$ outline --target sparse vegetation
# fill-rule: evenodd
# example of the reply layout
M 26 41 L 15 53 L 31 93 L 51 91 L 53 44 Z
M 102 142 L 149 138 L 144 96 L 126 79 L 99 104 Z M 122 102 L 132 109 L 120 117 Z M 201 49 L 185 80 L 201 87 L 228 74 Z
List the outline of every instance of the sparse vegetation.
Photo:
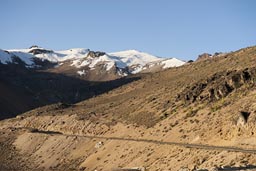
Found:
M 114 168 L 126 168 L 127 165 L 131 166 L 144 165 L 151 170 L 179 170 L 183 165 L 191 170 L 196 167 L 200 169 L 220 168 L 222 166 L 232 164 L 240 166 L 243 162 L 249 165 L 256 162 L 254 153 L 249 156 L 244 155 L 247 151 L 239 152 L 229 151 L 221 149 L 201 149 L 188 146 L 188 144 L 221 146 L 230 146 L 242 149 L 255 148 L 254 142 L 256 129 L 255 124 L 256 99 L 255 85 L 249 82 L 255 82 L 255 76 L 250 79 L 242 79 L 243 73 L 248 72 L 251 77 L 254 73 L 256 50 L 256 46 L 241 52 L 237 52 L 207 60 L 197 61 L 181 67 L 169 69 L 155 74 L 147 74 L 135 75 L 141 79 L 132 79 L 133 83 L 128 83 L 98 96 L 93 97 L 74 105 L 65 105 L 57 104 L 36 109 L 24 114 L 22 119 L 18 118 L 2 121 L 0 127 L 0 152 L 9 158 L 0 158 L 0 165 L 6 163 L 19 166 L 18 153 L 22 154 L 25 159 L 31 161 L 31 167 L 58 170 L 76 170 L 80 168 L 86 170 L 110 170 Z M 237 126 L 237 112 L 250 112 L 245 126 Z M 95 149 L 95 143 L 101 141 L 104 136 L 104 147 Z M 184 143 L 184 146 L 168 145 L 168 142 Z M 188 101 L 184 102 L 184 95 L 188 95 Z M 6 138 L 12 138 L 12 142 L 7 143 Z M 231 79 L 233 75 L 240 79 Z M 145 141 L 137 142 L 138 139 L 144 139 Z M 231 124 L 232 118 L 236 123 Z M 32 127 L 31 132 L 26 129 Z M 235 85 L 229 87 L 226 85 Z M 160 143 L 153 143 L 155 141 Z
M 170 114 L 169 113 L 165 113 L 159 118 L 162 120 L 167 118 Z

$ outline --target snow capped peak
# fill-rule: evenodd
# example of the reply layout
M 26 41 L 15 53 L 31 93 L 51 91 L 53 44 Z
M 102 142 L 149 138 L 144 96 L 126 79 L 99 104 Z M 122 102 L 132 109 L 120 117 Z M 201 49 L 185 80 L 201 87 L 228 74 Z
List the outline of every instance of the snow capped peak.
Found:
M 115 56 L 120 58 L 125 64 L 126 62 L 128 66 L 140 64 L 138 65 L 144 65 L 150 62 L 157 61 L 161 59 L 157 57 L 149 54 L 147 53 L 142 52 L 135 50 L 127 50 L 125 51 L 116 52 L 112 53 L 108 53 L 112 56 Z
M 87 69 L 92 70 L 99 68 L 103 69 L 107 72 L 114 68 L 118 71 L 124 71 L 128 73 L 121 73 L 121 75 L 134 74 L 141 72 L 147 72 L 148 69 L 157 66 L 157 69 L 159 65 L 163 69 L 180 66 L 186 63 L 175 58 L 162 58 L 143 52 L 136 50 L 128 50 L 110 53 L 107 53 L 99 51 L 91 51 L 90 49 L 82 48 L 74 48 L 66 50 L 56 51 L 51 50 L 36 46 L 32 46 L 28 49 L 14 49 L 6 51 L 0 49 L 0 63 L 7 64 L 8 62 L 12 62 L 12 57 L 14 56 L 18 57 L 25 63 L 27 67 L 35 67 L 37 66 L 34 61 L 34 59 L 46 60 L 52 63 L 56 64 L 56 67 L 74 67 L 76 70 L 85 72 Z M 82 72 L 76 72 L 82 75 Z
M 162 64 L 164 69 L 172 67 L 177 67 L 182 65 L 186 63 L 185 62 L 180 60 L 176 58 L 168 58 L 170 59 L 166 59 L 161 62 L 161 64 Z
M 14 51 L 12 50 L 8 51 L 0 50 L 0 59 L 1 63 L 5 64 L 9 63 L 13 61 L 13 57 L 17 57 L 27 65 L 30 66 L 28 65 L 32 65 L 34 64 L 32 60 L 32 59 L 34 56 L 26 52 L 20 51 Z
M 158 58 L 154 56 L 147 53 L 136 50 L 132 49 L 134 50 L 126 50 L 117 52 L 109 53 L 109 54 L 114 56 L 115 55 L 121 56 L 125 57 L 134 55 L 139 56 L 146 56 L 154 58 Z

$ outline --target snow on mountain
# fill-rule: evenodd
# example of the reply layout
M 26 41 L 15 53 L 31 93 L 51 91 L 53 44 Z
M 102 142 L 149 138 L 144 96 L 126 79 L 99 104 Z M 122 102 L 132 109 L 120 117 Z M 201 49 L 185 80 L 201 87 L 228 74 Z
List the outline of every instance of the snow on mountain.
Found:
M 99 58 L 94 58 L 92 59 L 90 64 L 89 67 L 89 68 L 94 69 L 95 66 L 100 62 L 105 63 L 106 70 L 108 71 L 115 65 L 115 61 L 111 59 L 108 55 L 105 55 L 101 56 L 97 57 Z
M 143 66 L 150 62 L 157 61 L 161 60 L 162 59 L 155 56 L 142 52 L 135 50 L 126 50 L 128 51 L 123 51 L 111 53 L 108 54 L 110 55 L 119 58 L 122 62 L 126 64 L 127 66 L 138 65 L 138 64 Z
M 6 51 L 0 50 L 0 59 L 1 63 L 6 64 L 13 61 L 13 57 L 17 57 L 21 60 L 26 64 L 28 65 L 32 65 L 34 64 L 32 60 L 32 59 L 34 56 L 28 53 L 21 51 Z
M 0 62 L 4 64 L 8 64 L 7 63 L 12 61 L 12 60 L 11 56 L 13 56 L 9 53 L 0 49 Z
M 6 51 L 0 50 L 0 59 L 1 63 L 6 64 L 9 62 L 12 62 L 12 56 L 16 56 L 20 58 L 28 67 L 38 67 L 35 63 L 34 59 L 39 59 L 43 61 L 47 60 L 52 63 L 56 63 L 56 67 L 64 67 L 63 63 L 67 63 L 68 65 L 77 69 L 77 74 L 82 75 L 86 74 L 84 72 L 78 71 L 81 68 L 87 67 L 91 70 L 93 70 L 100 65 L 104 65 L 105 70 L 108 71 L 112 68 L 116 67 L 119 74 L 120 69 L 128 71 L 128 73 L 134 74 L 138 73 L 144 70 L 157 65 L 162 67 L 163 69 L 180 66 L 186 63 L 175 58 L 162 58 L 151 55 L 147 53 L 142 52 L 135 50 L 129 50 L 111 53 L 98 52 L 91 51 L 88 49 L 80 48 L 76 48 L 67 50 L 59 51 L 55 51 L 42 48 L 33 45 L 30 49 L 14 49 Z M 123 73 L 120 75 L 126 75 L 127 73 Z
M 42 59 L 47 59 L 48 61 L 55 62 L 62 62 L 67 60 L 78 59 L 85 58 L 87 55 L 89 51 L 89 49 L 79 48 L 76 48 L 67 50 L 53 52 L 51 53 L 43 53 L 36 55 L 35 56 Z
M 75 66 L 76 68 L 80 68 L 86 66 L 88 66 L 91 70 L 95 69 L 95 66 L 100 63 L 104 63 L 107 71 L 109 71 L 115 64 L 116 60 L 111 58 L 112 57 L 106 54 L 96 57 L 91 57 L 88 53 L 86 57 L 81 57 L 73 58 L 73 60 L 71 66 Z
M 114 56 L 124 63 L 127 67 L 131 67 L 132 68 L 131 73 L 134 74 L 141 72 L 141 71 L 157 65 L 159 65 L 163 67 L 163 69 L 169 68 L 172 67 L 177 67 L 182 65 L 186 63 L 185 62 L 175 58 L 162 58 L 151 55 L 147 53 L 142 52 L 135 50 L 129 50 L 125 51 L 118 52 L 112 53 L 108 53 L 113 56 Z M 116 65 L 121 68 L 123 67 L 118 65 Z
M 133 66 L 137 65 L 141 66 L 138 68 L 140 68 L 150 62 L 157 61 L 161 60 L 161 58 L 156 57 L 152 55 L 134 50 L 126 50 L 128 51 L 124 51 L 118 52 L 105 54 L 96 58 L 95 57 L 79 58 L 75 58 L 73 61 L 72 66 L 77 66 L 75 67 L 80 68 L 84 66 L 88 66 L 93 69 L 97 63 L 101 62 L 105 62 L 107 66 L 107 70 L 109 70 L 115 65 L 119 68 L 124 68 Z
M 35 48 L 23 49 L 16 49 L 8 50 L 8 51 L 16 54 L 26 54 L 20 56 L 24 56 L 24 59 L 28 59 L 32 57 L 36 57 L 41 59 L 43 60 L 47 60 L 51 62 L 55 62 L 55 63 L 67 60 L 73 59 L 84 58 L 89 51 L 89 49 L 79 48 L 72 49 L 60 51 L 55 51 L 44 49 L 45 48 L 33 47 Z M 16 55 L 18 56 L 20 55 Z
M 185 62 L 175 58 L 170 58 L 172 59 L 166 59 L 162 61 L 161 62 L 162 66 L 163 64 L 163 69 L 169 68 L 172 67 L 177 67 L 182 65 L 186 63 Z

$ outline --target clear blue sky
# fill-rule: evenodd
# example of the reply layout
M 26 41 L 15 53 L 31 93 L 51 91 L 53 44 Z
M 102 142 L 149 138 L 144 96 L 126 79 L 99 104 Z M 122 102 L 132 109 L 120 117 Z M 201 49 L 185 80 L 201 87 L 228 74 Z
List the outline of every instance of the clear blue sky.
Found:
M 58 50 L 81 47 L 110 52 L 131 49 L 135 49 L 163 57 L 177 57 L 184 60 L 195 59 L 198 54 L 205 52 L 213 53 L 217 51 L 222 51 L 224 52 L 238 49 L 249 46 L 256 45 L 256 0 L 0 0 L 0 49 L 26 48 L 34 44 L 47 48 Z

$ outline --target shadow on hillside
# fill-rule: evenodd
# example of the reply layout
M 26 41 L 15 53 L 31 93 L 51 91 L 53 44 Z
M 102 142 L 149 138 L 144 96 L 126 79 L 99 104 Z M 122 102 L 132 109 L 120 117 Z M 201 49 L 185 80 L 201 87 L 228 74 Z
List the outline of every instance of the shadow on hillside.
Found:
M 0 120 L 8 118 L 14 117 L 19 114 L 41 106 L 57 103 L 59 102 L 73 104 L 93 97 L 104 93 L 121 86 L 140 79 L 140 77 L 128 77 L 110 81 L 103 82 L 87 81 L 81 79 L 60 74 L 51 73 L 35 71 L 27 69 L 18 65 L 0 65 Z

